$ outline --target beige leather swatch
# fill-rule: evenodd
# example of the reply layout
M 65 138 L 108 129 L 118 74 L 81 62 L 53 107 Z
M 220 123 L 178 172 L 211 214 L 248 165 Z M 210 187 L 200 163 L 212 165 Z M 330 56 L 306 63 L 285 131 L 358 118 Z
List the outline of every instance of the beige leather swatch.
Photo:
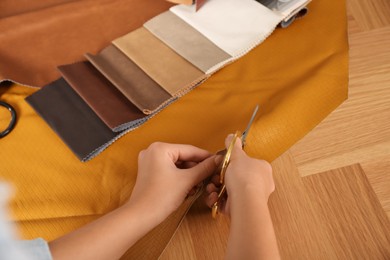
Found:
M 132 60 L 154 80 L 167 91 L 172 95 L 180 95 L 180 92 L 205 78 L 205 74 L 189 62 L 187 61 L 171 49 L 143 27 L 140 28 L 113 41 L 113 44 L 116 46 Z
M 216 45 L 191 26 L 170 11 L 167 11 L 153 18 L 144 24 L 144 27 L 148 29 L 153 34 L 180 55 L 201 70 L 206 73 L 210 68 L 219 63 L 227 60 L 232 57 Z
M 146 114 L 149 114 L 157 109 L 172 97 L 166 90 L 161 87 L 143 71 L 131 60 L 117 48 L 111 44 L 103 49 L 98 55 L 86 54 L 86 58 L 124 95 L 137 107 Z

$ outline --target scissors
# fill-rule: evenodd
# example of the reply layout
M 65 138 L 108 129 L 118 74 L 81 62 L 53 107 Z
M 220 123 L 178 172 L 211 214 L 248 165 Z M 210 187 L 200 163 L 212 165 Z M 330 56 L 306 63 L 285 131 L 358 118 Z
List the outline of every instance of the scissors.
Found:
M 218 210 L 222 199 L 225 195 L 226 191 L 226 187 L 224 181 L 226 171 L 228 166 L 230 162 L 230 158 L 235 144 L 236 140 L 241 137 L 242 145 L 243 149 L 246 143 L 246 138 L 250 129 L 251 126 L 256 116 L 259 107 L 258 104 L 255 108 L 250 120 L 246 128 L 242 134 L 241 135 L 240 131 L 236 131 L 227 149 L 218 153 L 223 153 L 226 151 L 224 158 L 221 165 L 220 176 L 220 183 L 222 186 L 220 190 L 218 195 L 217 200 L 213 205 L 211 210 L 212 214 L 212 216 L 215 220 L 218 214 Z
M 5 102 L 1 101 L 0 102 L 0 106 L 2 106 L 6 108 L 11 114 L 11 119 L 9 125 L 7 127 L 4 131 L 0 132 L 0 138 L 2 138 L 4 137 L 12 131 L 16 123 L 16 112 L 14 108 L 9 104 Z

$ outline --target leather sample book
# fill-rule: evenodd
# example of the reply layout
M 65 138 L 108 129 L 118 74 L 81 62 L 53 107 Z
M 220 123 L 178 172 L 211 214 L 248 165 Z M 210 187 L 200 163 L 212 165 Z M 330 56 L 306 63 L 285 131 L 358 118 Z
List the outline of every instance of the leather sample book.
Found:
M 166 107 L 179 99 L 195 88 L 199 86 L 219 70 L 248 53 L 265 40 L 281 22 L 302 6 L 303 0 L 293 0 L 290 4 L 278 10 L 278 6 L 270 8 L 252 0 L 213 0 L 204 3 L 201 9 L 197 11 L 197 5 L 176 5 L 150 19 L 143 25 L 113 40 L 98 53 L 84 53 L 86 61 L 60 65 L 58 68 L 63 78 L 50 84 L 30 97 L 29 102 L 77 156 L 82 161 L 87 161 L 99 154 L 123 135 L 138 128 Z M 50 111 L 44 108 L 47 104 L 41 96 L 54 101 L 60 96 L 55 90 L 66 92 L 68 99 L 64 99 L 54 104 Z M 101 135 L 97 134 L 93 139 L 88 136 L 92 129 L 103 129 Z M 65 107 L 73 117 L 57 117 L 55 113 L 61 114 Z M 91 116 L 91 120 L 82 120 L 87 114 Z M 74 111 L 69 107 L 77 105 Z M 108 131 L 112 132 L 108 135 L 104 134 Z M 94 127 L 99 122 L 99 128 Z

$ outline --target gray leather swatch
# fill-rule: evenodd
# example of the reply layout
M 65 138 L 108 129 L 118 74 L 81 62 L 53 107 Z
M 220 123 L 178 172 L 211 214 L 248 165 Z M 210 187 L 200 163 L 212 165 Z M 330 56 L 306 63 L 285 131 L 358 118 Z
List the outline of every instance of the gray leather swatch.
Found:
M 120 91 L 137 107 L 145 114 L 150 114 L 159 108 L 170 99 L 173 97 L 152 79 L 130 59 L 118 49 L 111 44 L 105 48 L 97 55 L 85 54 L 86 57 L 93 65 L 97 69 Z
M 113 131 L 120 131 L 130 127 L 139 121 L 146 120 L 146 115 L 144 114 L 136 107 L 117 89 L 97 70 L 87 61 L 84 61 L 58 67 L 62 75 L 67 82 L 78 94 L 105 123 Z
M 63 78 L 61 78 L 53 82 L 26 98 L 26 100 L 34 109 L 48 124 L 59 136 L 80 160 L 84 161 L 88 160 L 106 148 L 114 140 L 121 134 L 114 133 L 77 94 L 67 83 Z
M 144 24 L 144 27 L 180 55 L 195 66 L 204 72 L 206 72 L 213 66 L 232 57 L 217 46 L 195 29 L 173 13 L 169 11 L 167 11 L 153 18 Z

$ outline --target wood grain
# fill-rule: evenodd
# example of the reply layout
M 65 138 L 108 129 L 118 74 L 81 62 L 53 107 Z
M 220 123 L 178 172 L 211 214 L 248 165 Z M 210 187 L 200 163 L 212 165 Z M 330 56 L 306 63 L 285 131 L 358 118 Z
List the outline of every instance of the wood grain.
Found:
M 377 198 L 360 165 L 356 164 L 354 165 L 323 173 L 309 176 L 302 179 L 307 191 L 307 195 L 311 197 L 311 201 L 320 220 L 316 225 L 325 227 L 330 239 L 331 247 L 337 255 L 336 259 L 390 259 L 390 222 L 383 210 Z
M 384 157 L 382 158 L 378 158 L 375 160 L 363 163 L 362 166 L 372 187 L 376 194 L 380 202 L 388 217 L 390 218 L 390 157 Z
M 334 250 L 329 250 L 331 247 L 331 242 L 326 232 L 325 226 L 319 224 L 320 220 L 310 200 L 310 196 L 307 196 L 303 181 L 300 177 L 290 152 L 287 152 L 272 163 L 276 188 L 275 192 L 270 196 L 269 206 L 282 259 L 320 259 L 329 256 L 329 259 L 337 257 Z
M 377 0 L 373 1 L 367 0 L 348 0 L 348 7 L 353 15 L 357 18 L 357 21 L 363 30 L 370 30 L 386 26 L 390 24 L 390 18 L 389 14 L 390 6 L 390 2 L 386 0 Z
M 200 197 L 190 210 L 182 224 L 166 249 L 159 259 L 223 259 L 225 254 L 227 241 L 229 232 L 229 219 L 225 216 L 221 215 L 216 219 L 212 219 L 210 209 L 206 207 L 202 197 Z

